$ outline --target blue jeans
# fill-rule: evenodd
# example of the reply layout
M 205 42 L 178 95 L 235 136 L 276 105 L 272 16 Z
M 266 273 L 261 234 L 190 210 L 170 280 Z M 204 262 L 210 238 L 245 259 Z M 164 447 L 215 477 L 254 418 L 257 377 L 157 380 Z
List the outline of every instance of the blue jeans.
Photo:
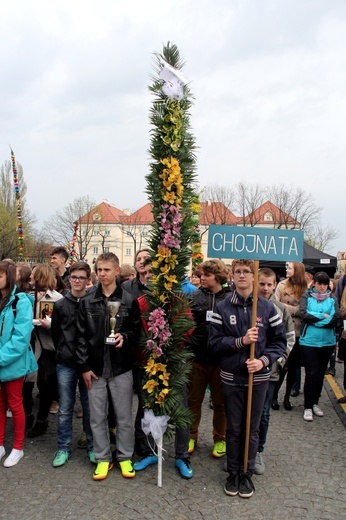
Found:
M 83 411 L 83 430 L 85 431 L 87 439 L 87 451 L 93 450 L 93 439 L 90 424 L 90 415 L 87 389 L 83 379 L 78 370 L 72 367 L 58 364 L 56 369 L 58 382 L 59 396 L 58 429 L 58 450 L 71 452 L 71 446 L 73 431 L 72 423 L 77 385 L 78 383 L 80 394 L 80 398 Z
M 269 426 L 271 406 L 272 401 L 276 383 L 276 381 L 269 381 L 269 383 L 267 391 L 263 410 L 260 423 L 259 432 L 258 452 L 264 452 L 264 446 L 266 442 L 267 434 Z

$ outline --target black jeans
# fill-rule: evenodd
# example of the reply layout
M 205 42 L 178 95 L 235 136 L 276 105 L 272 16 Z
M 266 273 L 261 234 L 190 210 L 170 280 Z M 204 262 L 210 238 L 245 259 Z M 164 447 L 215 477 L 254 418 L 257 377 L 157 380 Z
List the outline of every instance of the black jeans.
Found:
M 318 404 L 323 385 L 324 377 L 327 366 L 335 346 L 318 347 L 300 346 L 302 362 L 305 369 L 304 398 L 304 409 L 312 409 L 314 404 Z
M 227 468 L 228 473 L 232 474 L 239 473 L 244 470 L 244 457 L 246 426 L 247 401 L 248 393 L 248 386 L 240 385 L 229 385 L 222 383 L 225 402 L 225 409 L 227 421 L 226 436 Z M 258 449 L 259 431 L 259 427 L 269 382 L 253 385 L 251 416 L 248 461 L 248 472 L 251 476 L 254 471 L 255 460 Z

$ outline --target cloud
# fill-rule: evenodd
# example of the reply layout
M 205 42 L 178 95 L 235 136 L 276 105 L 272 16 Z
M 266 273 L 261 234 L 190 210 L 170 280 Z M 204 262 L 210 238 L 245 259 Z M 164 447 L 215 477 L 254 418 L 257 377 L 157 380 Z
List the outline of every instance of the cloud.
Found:
M 135 209 L 146 202 L 145 175 L 148 170 L 149 124 L 150 95 L 147 89 L 153 70 L 153 52 L 160 52 L 163 43 L 170 41 L 177 44 L 186 63 L 184 71 L 190 82 L 195 98 L 191 122 L 198 147 L 198 175 L 201 186 L 215 181 L 230 186 L 241 179 L 252 182 L 297 184 L 312 194 L 318 204 L 324 206 L 323 221 L 340 229 L 340 238 L 336 243 L 337 249 L 346 248 L 346 231 L 339 221 L 338 208 L 342 207 L 345 170 L 344 143 L 346 112 L 346 8 L 343 0 L 327 3 L 323 0 L 280 2 L 269 0 L 258 2 L 227 0 L 158 1 L 122 3 L 106 0 L 95 3 L 77 0 L 71 1 L 15 0 L 2 7 L 0 28 L 4 44 L 0 49 L 2 71 L 0 117 L 5 122 L 0 130 L 1 163 L 8 158 L 7 143 L 11 144 L 24 169 L 30 207 L 41 222 L 79 195 L 90 194 L 98 200 L 106 198 L 117 206 Z M 326 186 L 331 191 L 330 197 L 326 200 Z

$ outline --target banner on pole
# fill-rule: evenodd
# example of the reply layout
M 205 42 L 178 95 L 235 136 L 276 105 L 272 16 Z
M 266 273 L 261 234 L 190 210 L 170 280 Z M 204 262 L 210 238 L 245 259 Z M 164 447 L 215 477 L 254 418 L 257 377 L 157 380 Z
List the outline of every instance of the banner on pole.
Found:
M 253 227 L 248 227 L 217 225 L 211 225 L 209 228 L 208 245 L 208 258 L 214 258 L 243 259 L 260 260 L 301 262 L 303 258 L 304 232 L 300 230 L 293 230 Z

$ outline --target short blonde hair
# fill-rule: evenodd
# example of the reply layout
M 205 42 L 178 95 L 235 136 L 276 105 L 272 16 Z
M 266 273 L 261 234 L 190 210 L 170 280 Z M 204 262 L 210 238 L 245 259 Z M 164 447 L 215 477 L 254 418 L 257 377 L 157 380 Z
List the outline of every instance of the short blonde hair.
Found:
M 38 264 L 35 269 L 33 276 L 35 283 L 35 288 L 38 290 L 54 290 L 56 286 L 56 276 L 53 268 L 46 264 Z

